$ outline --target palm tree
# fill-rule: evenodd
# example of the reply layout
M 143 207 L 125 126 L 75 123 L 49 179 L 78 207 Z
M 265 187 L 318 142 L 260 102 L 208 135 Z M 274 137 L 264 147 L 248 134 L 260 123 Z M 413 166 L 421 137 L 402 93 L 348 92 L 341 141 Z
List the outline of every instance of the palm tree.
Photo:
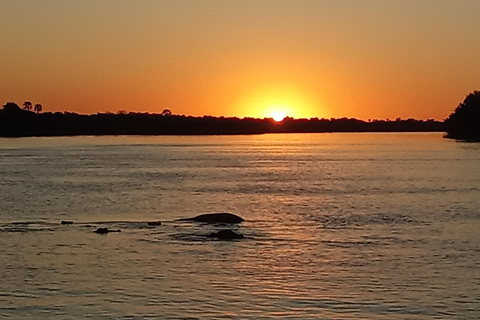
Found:
M 29 101 L 25 101 L 23 104 L 23 109 L 29 111 L 31 111 L 32 107 L 32 103 Z
M 42 105 L 38 103 L 34 105 L 34 110 L 37 114 L 41 112 L 42 110 Z

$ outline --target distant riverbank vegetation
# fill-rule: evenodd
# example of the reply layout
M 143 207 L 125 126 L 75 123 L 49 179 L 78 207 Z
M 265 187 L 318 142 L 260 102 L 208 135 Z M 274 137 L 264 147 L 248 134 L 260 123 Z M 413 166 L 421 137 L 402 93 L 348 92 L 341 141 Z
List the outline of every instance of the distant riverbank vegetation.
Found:
M 100 113 L 89 115 L 83 115 L 70 112 L 42 112 L 41 104 L 24 103 L 22 109 L 15 102 L 7 102 L 0 111 L 0 136 L 7 137 L 46 136 L 101 135 L 224 135 L 247 134 L 282 133 L 311 133 L 334 132 L 438 132 L 445 131 L 445 125 L 443 121 L 410 119 L 380 120 L 365 121 L 351 118 L 321 119 L 317 118 L 301 119 L 285 118 L 281 122 L 277 122 L 270 118 L 259 119 L 255 118 L 220 117 L 207 116 L 197 117 L 174 114 L 166 108 L 162 113 L 156 114 L 120 111 L 116 113 Z
M 445 120 L 445 126 L 447 134 L 446 137 L 456 139 L 468 141 L 480 141 L 480 91 L 475 91 L 467 95 L 463 102 L 459 104 L 452 114 Z

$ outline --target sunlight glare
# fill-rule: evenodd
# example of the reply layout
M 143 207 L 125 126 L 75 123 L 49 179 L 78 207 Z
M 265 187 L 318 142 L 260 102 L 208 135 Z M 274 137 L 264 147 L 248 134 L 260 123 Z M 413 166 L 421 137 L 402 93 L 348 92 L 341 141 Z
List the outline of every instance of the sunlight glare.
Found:
M 273 112 L 272 112 L 271 116 L 274 121 L 279 122 L 283 121 L 284 119 L 287 115 L 282 111 L 275 111 Z
M 237 114 L 258 118 L 269 118 L 281 123 L 286 117 L 296 119 L 300 118 L 321 117 L 325 116 L 324 107 L 320 107 L 319 98 L 307 90 L 294 85 L 284 84 L 286 85 L 276 84 L 267 85 L 265 84 L 255 88 L 250 88 L 242 92 L 241 97 L 234 103 L 237 110 Z
M 278 86 L 267 86 L 254 90 L 250 93 L 244 94 L 238 105 L 239 105 L 238 109 L 241 110 L 249 116 L 261 118 L 270 118 L 279 123 L 287 117 L 295 118 L 312 116 L 317 113 L 309 107 L 314 105 L 308 94 L 299 89 L 295 90 L 297 88 L 288 85 L 282 86 Z

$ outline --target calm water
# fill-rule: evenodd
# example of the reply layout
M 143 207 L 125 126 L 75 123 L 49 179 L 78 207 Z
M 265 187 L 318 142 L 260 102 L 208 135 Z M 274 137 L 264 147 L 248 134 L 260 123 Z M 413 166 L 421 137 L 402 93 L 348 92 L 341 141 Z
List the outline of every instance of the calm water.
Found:
M 435 134 L 321 134 L 197 137 L 79 137 L 0 139 L 0 318 L 5 319 L 422 319 L 476 319 L 480 317 L 480 144 L 453 142 Z M 213 241 L 203 237 L 217 227 L 175 221 L 206 212 L 233 212 L 245 218 L 246 222 L 235 228 L 247 237 L 240 241 Z M 98 235 L 92 232 L 98 227 L 121 229 L 120 233 Z M 163 226 L 149 228 L 145 221 L 162 220 Z M 74 225 L 60 225 L 61 220 L 73 220 Z

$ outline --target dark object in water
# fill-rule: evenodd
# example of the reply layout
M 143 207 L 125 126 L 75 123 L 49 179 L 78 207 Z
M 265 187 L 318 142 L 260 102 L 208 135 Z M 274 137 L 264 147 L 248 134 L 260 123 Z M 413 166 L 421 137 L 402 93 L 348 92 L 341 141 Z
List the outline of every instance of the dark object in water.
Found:
M 107 228 L 99 228 L 93 232 L 96 232 L 94 233 L 101 234 L 106 234 L 112 232 L 120 232 L 120 230 L 119 229 L 115 230 L 110 230 Z
M 229 213 L 212 213 L 210 214 L 202 214 L 192 218 L 181 219 L 181 220 L 186 221 L 192 221 L 210 223 L 239 223 L 244 221 L 244 219 L 236 215 Z
M 161 224 L 161 222 L 159 221 L 151 221 L 146 224 L 149 226 L 160 226 Z
M 69 225 L 73 224 L 73 221 L 61 221 L 61 224 L 64 225 Z
M 213 232 L 208 235 L 207 236 L 207 237 L 220 239 L 223 240 L 243 239 L 244 237 L 243 235 L 235 232 L 229 229 L 224 229 L 226 230 L 221 230 L 217 232 Z

